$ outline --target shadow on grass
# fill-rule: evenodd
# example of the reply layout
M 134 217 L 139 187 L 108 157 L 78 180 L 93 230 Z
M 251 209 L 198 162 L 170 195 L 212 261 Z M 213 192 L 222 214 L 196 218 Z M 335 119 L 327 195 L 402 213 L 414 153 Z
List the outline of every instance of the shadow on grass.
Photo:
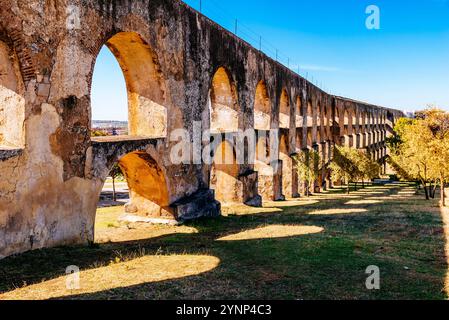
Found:
M 357 198 L 349 199 L 341 192 L 330 192 L 324 195 L 315 195 L 309 199 L 314 201 L 307 205 L 290 206 L 269 204 L 268 212 L 229 216 L 193 222 L 187 225 L 198 230 L 197 234 L 172 234 L 136 241 L 127 241 L 97 245 L 91 248 L 79 246 L 54 248 L 31 252 L 7 258 L 0 262 L 0 292 L 8 292 L 15 288 L 33 284 L 63 276 L 68 265 L 77 265 L 82 270 L 94 269 L 109 265 L 118 256 L 133 259 L 144 256 L 207 255 L 218 258 L 220 262 L 215 268 L 203 273 L 187 277 L 145 283 L 64 297 L 70 299 L 316 299 L 443 299 L 447 297 L 443 290 L 447 267 L 443 225 L 436 202 L 427 202 L 419 196 L 400 195 L 409 185 L 398 185 L 386 187 L 371 187 L 353 194 Z M 278 235 L 272 239 L 258 238 L 231 241 L 216 241 L 221 238 L 229 237 L 252 230 L 259 230 L 268 226 L 282 226 L 322 228 L 322 232 L 289 236 Z M 370 291 L 365 288 L 366 268 L 372 264 L 381 268 L 381 291 Z M 380 197 L 376 190 L 391 198 L 371 202 L 347 204 L 351 200 L 375 200 Z M 348 212 L 329 214 L 334 208 L 345 208 Z

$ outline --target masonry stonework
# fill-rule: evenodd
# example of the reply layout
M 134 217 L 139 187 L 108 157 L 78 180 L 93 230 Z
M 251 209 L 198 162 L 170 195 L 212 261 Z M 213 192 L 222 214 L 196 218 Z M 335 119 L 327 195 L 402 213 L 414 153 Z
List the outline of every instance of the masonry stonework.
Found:
M 29 250 L 59 245 L 88 243 L 94 240 L 94 224 L 98 198 L 110 169 L 116 162 L 121 166 L 127 178 L 131 192 L 131 201 L 125 208 L 130 213 L 144 216 L 170 218 L 181 221 L 220 214 L 220 205 L 230 201 L 260 206 L 262 200 L 276 200 L 299 196 L 301 185 L 293 172 L 291 158 L 293 154 L 312 148 L 325 152 L 334 145 L 343 143 L 365 149 L 381 163 L 387 154 L 384 142 L 400 112 L 339 97 L 331 96 L 179 1 L 175 0 L 0 0 L 0 258 Z M 168 138 L 174 129 L 186 129 L 193 135 L 194 122 L 201 122 L 204 128 L 219 134 L 254 128 L 269 135 L 280 127 L 280 160 L 277 164 L 261 161 L 224 167 L 219 164 L 172 164 L 169 150 L 177 143 Z M 98 53 L 103 45 L 107 46 L 117 59 L 124 73 L 128 91 L 130 136 L 111 139 L 91 138 L 91 88 L 93 71 Z

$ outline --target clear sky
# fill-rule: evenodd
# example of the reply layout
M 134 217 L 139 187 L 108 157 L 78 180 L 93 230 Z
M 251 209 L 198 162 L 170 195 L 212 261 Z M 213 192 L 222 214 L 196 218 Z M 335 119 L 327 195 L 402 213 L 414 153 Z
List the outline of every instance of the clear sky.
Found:
M 270 56 L 275 57 L 277 47 L 279 59 L 287 66 L 290 57 L 290 67 L 311 79 L 331 94 L 340 95 L 384 106 L 410 111 L 424 108 L 429 104 L 434 104 L 449 111 L 449 0 L 258 0 L 202 0 L 203 13 L 229 30 L 235 30 L 235 19 L 238 20 L 237 34 L 259 48 L 259 35 L 263 37 L 262 48 Z M 93 119 L 127 120 L 127 108 L 125 82 L 115 59 L 105 48 L 97 58 L 92 91 Z M 380 30 L 368 30 L 364 24 L 368 16 L 365 12 L 368 5 L 377 5 L 380 10 Z M 198 10 L 200 0 L 184 0 L 188 4 Z

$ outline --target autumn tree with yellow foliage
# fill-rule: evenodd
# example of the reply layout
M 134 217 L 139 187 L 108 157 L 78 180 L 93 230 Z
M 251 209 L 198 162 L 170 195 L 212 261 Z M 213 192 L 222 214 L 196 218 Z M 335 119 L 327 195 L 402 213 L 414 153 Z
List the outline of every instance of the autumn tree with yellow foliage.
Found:
M 436 108 L 429 108 L 429 109 L 416 113 L 416 119 L 401 119 L 395 127 L 396 136 L 387 140 L 391 151 L 390 162 L 398 174 L 405 179 L 411 179 L 419 181 L 424 188 L 426 199 L 430 199 L 433 195 L 437 185 L 439 184 L 441 191 L 441 204 L 445 206 L 444 188 L 449 179 L 449 113 Z
M 347 192 L 350 193 L 350 184 L 351 182 L 355 184 L 356 191 L 358 183 L 360 182 L 364 185 L 365 181 L 369 181 L 379 176 L 380 168 L 379 164 L 372 160 L 370 158 L 364 151 L 346 147 L 337 147 L 334 150 L 334 155 L 329 167 L 331 171 L 332 179 L 335 181 L 345 180 L 347 184 Z

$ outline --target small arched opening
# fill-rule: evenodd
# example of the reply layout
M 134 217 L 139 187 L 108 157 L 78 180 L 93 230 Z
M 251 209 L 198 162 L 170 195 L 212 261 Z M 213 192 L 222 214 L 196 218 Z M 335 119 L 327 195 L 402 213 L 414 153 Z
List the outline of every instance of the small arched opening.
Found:
M 112 183 L 109 177 L 104 181 L 97 206 L 95 238 L 96 242 L 115 241 L 115 236 L 118 236 L 117 242 L 121 239 L 119 234 L 115 234 L 111 225 L 115 226 L 119 222 L 154 222 L 163 220 L 168 221 L 176 219 L 174 210 L 170 206 L 170 198 L 166 173 L 153 156 L 143 150 L 129 153 L 118 159 L 118 161 L 111 166 L 108 176 L 114 175 L 114 172 L 120 172 L 121 179 L 116 180 L 115 187 Z M 114 202 L 106 195 L 113 192 L 113 186 L 117 197 Z

